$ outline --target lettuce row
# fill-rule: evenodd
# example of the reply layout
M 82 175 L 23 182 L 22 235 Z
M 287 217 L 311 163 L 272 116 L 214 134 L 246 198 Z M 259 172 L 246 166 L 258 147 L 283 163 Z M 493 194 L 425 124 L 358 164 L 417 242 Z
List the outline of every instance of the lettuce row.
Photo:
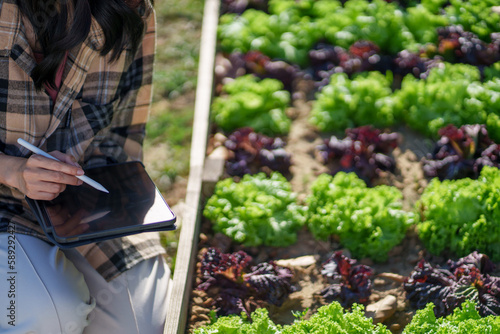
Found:
M 486 42 L 491 40 L 491 34 L 500 31 L 500 15 L 492 9 L 499 3 L 495 0 L 453 0 L 448 4 L 442 0 L 423 0 L 421 4 L 404 9 L 394 3 L 382 0 L 349 0 L 343 5 L 338 0 L 269 0 L 269 14 L 259 10 L 247 9 L 241 15 L 225 14 L 221 16 L 218 31 L 219 49 L 229 53 L 236 51 L 245 53 L 251 50 L 257 50 L 274 59 L 281 59 L 305 67 L 308 63 L 307 52 L 317 42 L 325 40 L 334 45 L 349 48 L 355 41 L 368 40 L 378 45 L 383 53 L 395 54 L 403 50 L 417 51 L 428 44 L 437 44 L 438 40 L 437 28 L 452 25 L 460 25 Z M 440 9 L 445 5 L 444 11 Z
M 448 124 L 459 126 L 466 124 L 486 124 L 491 138 L 500 141 L 500 78 L 493 76 L 499 71 L 496 63 L 486 73 L 491 80 L 480 82 L 481 75 L 477 67 L 471 65 L 443 63 L 431 69 L 426 80 L 417 79 L 412 75 L 406 75 L 401 84 L 401 90 L 391 91 L 392 79 L 377 72 L 359 74 L 351 79 L 344 74 L 335 74 L 331 76 L 330 83 L 318 92 L 311 111 L 310 122 L 321 131 L 341 131 L 348 128 L 371 124 L 377 127 L 385 127 L 404 122 L 410 127 L 426 135 L 437 136 L 439 129 Z
M 208 326 L 195 329 L 193 334 L 352 334 L 391 334 L 385 325 L 380 324 L 374 325 L 371 318 L 364 317 L 362 305 L 354 305 L 352 312 L 345 311 L 338 302 L 334 302 L 321 308 L 307 320 L 296 320 L 293 324 L 282 326 L 273 322 L 269 317 L 268 311 L 261 307 L 251 314 L 251 322 L 245 315 L 239 316 L 234 315 L 218 318 L 216 322 Z M 450 333 L 491 334 L 500 332 L 500 317 L 489 316 L 481 318 L 476 310 L 474 302 L 466 301 L 449 316 L 441 318 L 436 318 L 433 311 L 434 304 L 430 303 L 423 310 L 418 310 L 412 320 L 404 329 L 403 334 L 446 334 Z
M 368 257 L 376 261 L 385 261 L 390 250 L 402 241 L 409 226 L 416 222 L 419 236 L 429 253 L 438 254 L 448 251 L 458 256 L 464 256 L 474 251 L 485 253 L 495 261 L 500 260 L 500 227 L 497 223 L 500 219 L 500 169 L 488 166 L 484 166 L 477 180 L 465 179 L 440 181 L 436 178 L 431 181 L 416 204 L 414 213 L 402 210 L 402 195 L 398 188 L 382 185 L 370 188 L 353 173 L 340 172 L 333 176 L 326 174 L 320 175 L 311 186 L 311 193 L 305 200 L 305 206 L 298 204 L 289 182 L 276 171 L 268 178 L 264 173 L 244 176 L 239 183 L 230 178 L 218 182 L 213 196 L 209 198 L 204 210 L 204 216 L 212 221 L 214 231 L 224 233 L 237 242 L 247 246 L 267 245 L 280 247 L 295 244 L 297 236 L 297 231 L 306 224 L 313 235 L 319 239 L 326 239 L 334 235 L 338 236 L 342 245 L 350 250 L 354 258 Z
M 260 308 L 251 314 L 251 321 L 242 313 L 242 317 L 236 316 L 231 316 L 218 318 L 214 324 L 196 329 L 192 334 L 213 334 L 217 333 L 232 334 L 296 334 L 319 333 L 324 334 L 359 333 L 388 334 L 392 333 L 385 326 L 380 324 L 374 325 L 371 319 L 364 316 L 363 311 L 363 306 L 354 304 L 352 312 L 345 311 L 339 303 L 334 302 L 330 304 L 322 307 L 308 320 L 299 320 L 291 325 L 282 326 L 273 322 L 269 317 L 268 311 L 264 308 Z
M 304 67 L 308 64 L 307 52 L 317 41 L 326 40 L 332 44 L 347 48 L 358 40 L 369 40 L 378 45 L 384 53 L 396 53 L 405 49 L 416 51 L 422 44 L 438 42 L 436 29 L 449 23 L 448 17 L 435 14 L 424 6 L 412 7 L 405 11 L 395 4 L 380 0 L 351 0 L 346 2 L 344 6 L 338 0 L 318 0 L 284 1 L 269 1 L 269 14 L 255 9 L 247 9 L 241 15 L 225 14 L 221 16 L 218 31 L 219 49 L 229 53 L 236 51 L 245 53 L 251 50 L 258 50 L 272 58 L 279 58 Z

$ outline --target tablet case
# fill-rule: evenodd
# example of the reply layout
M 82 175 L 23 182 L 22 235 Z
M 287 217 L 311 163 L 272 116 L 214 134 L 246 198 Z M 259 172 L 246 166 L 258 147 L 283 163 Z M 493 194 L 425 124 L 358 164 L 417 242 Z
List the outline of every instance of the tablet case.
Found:
M 144 232 L 176 230 L 176 217 L 147 173 L 142 162 L 135 161 L 89 168 L 85 170 L 86 175 L 100 183 L 109 190 L 111 194 L 106 194 L 98 191 L 85 184 L 78 186 L 67 186 L 66 190 L 52 201 L 34 200 L 26 197 L 27 202 L 37 218 L 45 234 L 50 241 L 61 248 L 68 248 Z M 89 226 L 99 227 L 76 235 L 64 236 L 58 235 L 50 214 L 50 210 L 56 207 L 66 207 L 71 212 L 89 210 Z M 155 209 L 156 217 L 148 218 L 151 212 Z M 112 220 L 113 216 L 120 216 L 124 219 Z M 111 225 L 102 230 L 98 229 L 106 224 Z M 146 220 L 150 220 L 147 225 L 142 223 Z M 92 205 L 87 205 L 90 201 Z

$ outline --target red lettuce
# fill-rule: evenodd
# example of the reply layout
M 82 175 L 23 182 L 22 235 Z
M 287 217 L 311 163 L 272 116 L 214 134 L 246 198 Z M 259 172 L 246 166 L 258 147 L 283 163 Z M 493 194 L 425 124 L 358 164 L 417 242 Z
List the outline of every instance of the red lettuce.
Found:
M 466 300 L 471 300 L 477 304 L 478 311 L 481 316 L 500 315 L 500 278 L 489 274 L 496 268 L 488 256 L 477 252 L 473 253 L 456 261 L 449 260 L 444 267 L 434 267 L 425 260 L 421 260 L 403 284 L 409 300 L 412 306 L 418 309 L 424 308 L 429 302 L 433 302 L 435 306 L 434 311 L 436 317 L 442 317 L 450 314 Z
M 231 176 L 242 176 L 246 174 L 255 174 L 259 172 L 265 172 L 268 174 L 273 171 L 277 171 L 284 175 L 290 174 L 289 170 L 291 163 L 290 154 L 284 150 L 285 142 L 279 137 L 273 138 L 257 133 L 252 128 L 246 127 L 234 131 L 227 139 L 224 144 L 229 151 L 229 157 L 226 163 L 226 172 Z
M 442 137 L 437 141 L 433 154 L 422 160 L 425 174 L 429 177 L 437 177 L 441 180 L 448 179 L 457 179 L 466 177 L 477 179 L 481 171 L 484 166 L 493 166 L 498 168 L 500 163 L 500 146 L 492 141 L 489 137 L 485 125 L 481 124 L 464 125 L 459 128 L 453 125 L 449 125 L 440 129 L 438 134 Z
M 268 0 L 221 0 L 221 8 L 220 10 L 221 14 L 230 13 L 242 14 L 246 10 L 250 8 L 267 11 L 267 4 Z
M 320 295 L 328 301 L 332 301 L 336 299 L 340 299 L 343 306 L 348 307 L 355 303 L 366 304 L 371 294 L 373 269 L 366 265 L 356 264 L 357 261 L 344 256 L 341 251 L 337 251 L 323 264 L 321 273 L 328 278 L 331 284 L 320 292 Z
M 435 67 L 442 63 L 442 59 L 438 57 L 430 58 L 425 57 L 421 52 L 415 53 L 407 50 L 403 50 L 398 53 L 393 62 L 394 66 L 394 70 L 393 71 L 395 75 L 400 77 L 399 81 L 406 75 L 410 74 L 417 78 L 421 79 L 425 79 L 429 74 L 430 70 Z
M 442 56 L 444 60 L 449 62 L 464 63 L 479 66 L 489 66 L 500 60 L 499 46 L 494 39 L 492 43 L 488 44 L 481 40 L 478 36 L 471 32 L 465 31 L 461 25 L 453 25 L 444 27 L 438 28 L 438 54 Z M 492 34 L 492 38 L 496 37 Z
M 335 73 L 345 73 L 350 76 L 361 72 L 377 70 L 381 72 L 385 72 L 391 68 L 391 57 L 381 54 L 379 47 L 372 42 L 361 40 L 352 44 L 347 50 L 341 47 L 321 42 L 316 45 L 309 51 L 308 55 L 311 66 L 311 77 L 315 82 L 316 87 L 320 89 L 328 84 L 330 77 Z
M 231 254 L 221 253 L 217 248 L 209 248 L 204 253 L 200 262 L 201 282 L 197 285 L 197 289 L 205 291 L 214 298 L 218 316 L 245 313 L 250 316 L 251 311 L 248 303 L 251 299 L 254 303 L 267 303 L 281 306 L 290 293 L 294 291 L 294 287 L 291 285 L 292 271 L 288 268 L 277 265 L 273 262 L 259 264 L 255 266 L 250 265 L 252 258 L 243 251 L 239 251 Z
M 368 184 L 371 184 L 375 178 L 379 177 L 382 171 L 394 172 L 396 163 L 390 155 L 399 142 L 400 137 L 398 133 L 382 133 L 381 131 L 370 126 L 363 126 L 345 130 L 346 136 L 344 139 L 339 139 L 335 136 L 325 140 L 323 145 L 318 146 L 319 153 L 323 163 L 327 165 L 333 163 L 332 174 L 333 175 L 340 171 L 349 172 L 354 172 Z
M 297 65 L 293 65 L 281 60 L 273 60 L 259 51 L 255 50 L 251 50 L 246 53 L 242 53 L 236 51 L 229 54 L 218 54 L 216 60 L 216 71 L 215 71 L 217 86 L 230 78 L 235 78 L 247 74 L 252 74 L 261 79 L 270 78 L 280 80 L 283 84 L 284 89 L 290 92 L 293 90 L 294 81 L 301 76 L 300 70 Z

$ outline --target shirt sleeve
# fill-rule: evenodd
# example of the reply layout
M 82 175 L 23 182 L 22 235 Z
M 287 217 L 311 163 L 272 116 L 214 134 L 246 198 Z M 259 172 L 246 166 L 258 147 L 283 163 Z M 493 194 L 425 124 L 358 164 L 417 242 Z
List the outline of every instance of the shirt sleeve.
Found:
M 86 166 L 106 164 L 112 162 L 120 162 L 136 160 L 142 160 L 143 155 L 142 148 L 145 135 L 145 129 L 152 100 L 152 82 L 156 40 L 156 24 L 155 11 L 151 9 L 146 20 L 146 30 L 140 47 L 121 79 L 119 92 L 120 97 L 113 107 L 113 118 L 108 129 L 102 133 L 97 135 L 92 145 L 93 149 L 90 156 L 85 164 Z

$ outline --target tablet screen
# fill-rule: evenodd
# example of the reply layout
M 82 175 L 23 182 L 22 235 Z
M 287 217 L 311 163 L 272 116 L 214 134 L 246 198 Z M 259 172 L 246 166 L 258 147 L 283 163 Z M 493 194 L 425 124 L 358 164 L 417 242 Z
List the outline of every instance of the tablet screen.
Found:
M 95 189 L 85 183 L 80 186 L 69 186 L 54 200 L 45 202 L 45 212 L 53 224 L 49 228 L 56 239 L 61 241 L 73 239 L 87 239 L 99 235 L 113 234 L 135 230 L 145 230 L 153 227 L 172 226 L 175 221 L 175 216 L 165 201 L 140 162 L 129 162 L 125 163 L 92 168 L 85 171 L 86 175 L 104 186 L 110 193 L 105 193 Z

